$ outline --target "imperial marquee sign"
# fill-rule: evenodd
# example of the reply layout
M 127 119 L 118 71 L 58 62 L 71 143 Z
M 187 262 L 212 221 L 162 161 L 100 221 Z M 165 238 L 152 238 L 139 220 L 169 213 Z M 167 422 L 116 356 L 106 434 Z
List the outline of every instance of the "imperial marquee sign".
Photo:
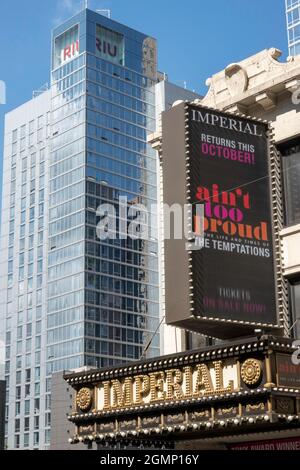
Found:
M 105 380 L 99 383 L 96 392 L 97 396 L 96 401 L 98 411 L 109 411 L 127 407 L 151 405 L 162 401 L 183 400 L 208 396 L 213 394 L 218 395 L 232 392 L 238 389 L 238 381 L 237 364 L 231 361 L 224 362 L 219 360 L 208 364 L 201 363 L 193 366 L 189 366 L 173 368 L 161 371 L 156 371 L 145 374 L 139 374 L 121 379 L 115 379 Z M 87 393 L 85 390 L 82 394 Z
M 233 433 L 250 430 L 256 431 L 286 425 L 293 415 L 299 423 L 300 412 L 299 389 L 293 388 L 293 377 L 289 375 L 287 365 L 291 360 L 292 346 L 289 340 L 280 340 L 280 343 L 271 337 L 266 337 L 261 340 L 256 338 L 241 342 L 230 343 L 221 347 L 189 352 L 131 364 L 125 367 L 117 367 L 107 370 L 93 370 L 66 375 L 65 379 L 75 390 L 73 411 L 69 418 L 77 426 L 72 442 L 96 440 L 100 442 L 131 441 L 138 439 L 149 439 L 153 441 L 173 439 L 189 439 L 204 434 L 212 435 L 222 432 Z M 291 383 L 290 388 L 280 388 L 282 369 L 285 383 Z

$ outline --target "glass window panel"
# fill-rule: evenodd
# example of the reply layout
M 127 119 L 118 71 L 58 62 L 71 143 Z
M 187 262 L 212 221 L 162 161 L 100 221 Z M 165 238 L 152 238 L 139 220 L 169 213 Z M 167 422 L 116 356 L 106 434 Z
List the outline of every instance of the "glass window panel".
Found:
M 280 149 L 282 155 L 283 177 L 284 194 L 285 214 L 285 221 L 286 225 L 292 225 L 300 222 L 300 142 L 295 144 L 289 145 L 285 145 L 285 147 Z

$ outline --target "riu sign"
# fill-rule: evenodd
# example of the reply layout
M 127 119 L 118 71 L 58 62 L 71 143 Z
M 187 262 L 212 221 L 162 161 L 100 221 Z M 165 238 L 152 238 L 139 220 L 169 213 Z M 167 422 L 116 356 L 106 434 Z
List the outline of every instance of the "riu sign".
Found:
M 102 39 L 98 37 L 96 39 L 96 49 L 99 53 L 110 56 L 111 58 L 115 58 L 116 57 L 118 53 L 118 49 L 116 44 L 113 44 Z
M 120 65 L 124 65 L 124 37 L 119 33 L 108 29 L 103 27 L 104 26 L 97 25 L 96 30 L 96 38 L 95 51 L 97 56 L 114 63 Z
M 79 40 L 78 40 L 70 44 L 63 48 L 63 49 L 61 52 L 61 62 L 62 64 L 76 57 L 79 53 Z
M 53 48 L 54 54 L 53 59 L 54 63 L 53 64 L 54 68 L 55 68 L 73 59 L 79 55 L 80 44 L 79 43 L 79 28 L 77 24 L 62 34 L 56 37 L 54 41 L 54 50 Z

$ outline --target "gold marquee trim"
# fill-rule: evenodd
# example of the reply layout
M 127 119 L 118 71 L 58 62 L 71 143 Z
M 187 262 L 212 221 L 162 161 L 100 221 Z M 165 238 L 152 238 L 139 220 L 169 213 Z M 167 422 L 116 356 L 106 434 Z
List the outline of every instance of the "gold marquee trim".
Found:
M 241 377 L 243 381 L 246 385 L 256 385 L 259 381 L 261 376 L 262 370 L 261 364 L 259 360 L 255 359 L 248 359 L 242 364 L 241 371 Z
M 78 392 L 76 398 L 76 403 L 78 408 L 82 411 L 87 411 L 90 409 L 92 401 L 92 393 L 90 389 L 86 387 L 82 387 Z
M 265 382 L 274 383 L 281 378 L 277 358 L 284 354 L 284 361 L 290 361 L 294 348 L 291 340 L 267 336 L 261 339 L 257 338 L 210 348 L 157 358 L 104 370 L 91 370 L 64 376 L 75 392 L 73 411 L 68 417 L 68 421 L 75 424 L 75 432 L 68 442 L 75 443 L 80 442 L 89 443 L 94 440 L 101 444 L 122 442 L 136 445 L 137 441 L 161 442 L 165 443 L 169 440 L 203 438 L 208 431 L 209 437 L 235 433 L 240 429 L 245 432 L 257 431 L 258 426 L 263 432 L 283 426 L 299 426 L 300 420 L 299 398 L 300 388 L 294 388 L 295 372 L 288 373 L 284 370 L 282 378 L 286 386 L 266 386 Z M 274 360 L 270 360 L 271 353 L 275 355 Z

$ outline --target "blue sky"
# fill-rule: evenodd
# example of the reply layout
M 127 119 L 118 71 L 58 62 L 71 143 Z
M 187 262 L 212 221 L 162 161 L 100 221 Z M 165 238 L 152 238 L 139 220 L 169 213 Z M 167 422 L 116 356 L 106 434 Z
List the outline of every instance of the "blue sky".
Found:
M 89 0 L 90 9 L 111 9 L 113 19 L 157 38 L 158 42 L 158 60 L 159 70 L 167 72 L 170 81 L 182 86 L 186 81 L 187 87 L 205 95 L 207 89 L 205 85 L 206 79 L 232 62 L 236 62 L 265 48 L 276 47 L 283 51 L 283 61 L 287 55 L 287 39 L 284 9 L 284 0 L 189 0 L 183 1 L 173 0 Z M 52 28 L 78 11 L 84 4 L 84 0 L 1 0 L 0 11 L 0 80 L 5 80 L 7 87 L 7 105 L 0 105 L 0 180 L 2 180 L 3 127 L 4 113 L 30 99 L 33 91 L 49 80 L 50 54 L 51 49 L 50 36 Z

